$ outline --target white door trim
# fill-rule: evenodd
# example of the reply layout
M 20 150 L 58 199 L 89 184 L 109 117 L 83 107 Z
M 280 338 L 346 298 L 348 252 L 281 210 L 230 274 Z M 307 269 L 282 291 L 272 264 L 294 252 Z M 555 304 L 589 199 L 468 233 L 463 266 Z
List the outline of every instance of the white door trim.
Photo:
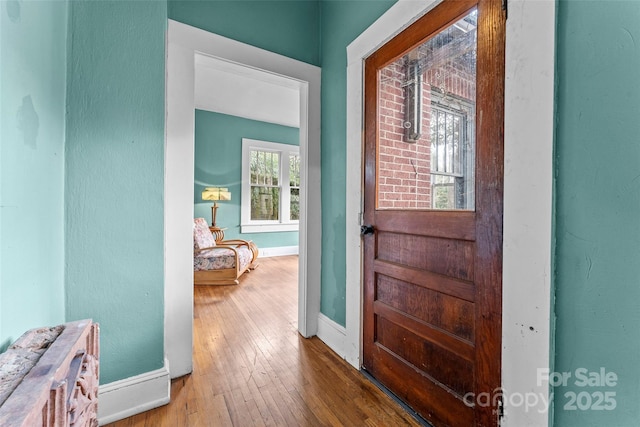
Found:
M 316 335 L 320 310 L 321 201 L 320 194 L 320 68 L 315 66 L 223 37 L 169 19 L 168 28 L 166 75 L 166 125 L 164 193 L 165 315 L 165 356 L 169 362 L 171 378 L 182 376 L 192 371 L 193 283 L 193 263 L 192 240 L 193 209 L 195 90 L 195 57 L 196 53 L 279 75 L 298 82 L 300 97 L 300 153 L 302 163 L 299 240 L 299 297 L 298 330 L 304 337 Z
M 551 285 L 551 271 L 553 176 L 553 142 L 555 31 L 555 1 L 509 0 L 506 42 L 504 215 L 502 373 L 502 386 L 505 393 L 506 413 L 502 426 L 548 426 L 549 386 L 538 381 L 538 369 L 553 369 L 550 348 L 553 337 Z M 440 0 L 400 0 L 347 47 L 347 143 L 346 210 L 347 262 L 345 359 L 360 369 L 362 345 L 362 251 L 359 233 L 363 195 L 362 163 L 363 147 L 363 60 L 382 45 L 436 5 Z M 525 397 L 534 393 L 541 403 L 533 408 L 509 403 L 521 401 L 511 397 Z

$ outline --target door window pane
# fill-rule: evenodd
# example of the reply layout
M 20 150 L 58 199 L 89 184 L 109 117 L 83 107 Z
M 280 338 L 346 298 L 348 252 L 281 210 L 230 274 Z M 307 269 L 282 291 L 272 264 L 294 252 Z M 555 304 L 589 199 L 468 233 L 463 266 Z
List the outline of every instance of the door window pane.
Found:
M 475 10 L 420 45 L 378 71 L 378 116 L 377 209 L 454 209 L 471 210 L 475 209 L 475 99 L 476 93 L 477 13 Z

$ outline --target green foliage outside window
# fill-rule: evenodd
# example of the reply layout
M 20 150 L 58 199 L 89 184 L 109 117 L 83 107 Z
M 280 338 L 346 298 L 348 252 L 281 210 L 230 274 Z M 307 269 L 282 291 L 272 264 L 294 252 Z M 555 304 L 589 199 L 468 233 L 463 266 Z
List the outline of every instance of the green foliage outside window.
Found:
M 251 151 L 250 158 L 251 202 L 251 220 L 279 221 L 281 216 L 280 206 L 282 186 L 280 184 L 280 153 L 268 151 Z M 289 175 L 290 209 L 290 220 L 299 220 L 299 211 L 300 197 L 299 193 L 300 179 L 300 157 L 292 154 L 289 158 Z

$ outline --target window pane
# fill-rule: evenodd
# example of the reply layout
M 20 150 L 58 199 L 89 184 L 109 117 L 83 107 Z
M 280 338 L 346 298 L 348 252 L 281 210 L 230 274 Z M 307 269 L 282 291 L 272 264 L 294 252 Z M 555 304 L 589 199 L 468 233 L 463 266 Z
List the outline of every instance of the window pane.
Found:
M 289 171 L 290 187 L 300 187 L 300 156 L 296 155 L 290 155 L 289 160 Z
M 280 187 L 251 186 L 251 220 L 279 220 L 279 209 Z
M 279 169 L 279 153 L 275 153 L 271 152 L 272 153 L 267 153 L 269 160 L 268 164 L 270 165 L 269 174 L 270 185 L 279 185 L 279 174 L 280 176 Z
M 473 10 L 465 16 L 401 57 L 378 71 L 378 110 L 377 190 L 376 209 L 452 209 L 475 210 L 475 119 L 477 28 L 477 11 Z
M 300 201 L 299 188 L 290 188 L 290 220 L 299 220 L 300 215 L 299 212 Z
M 255 151 L 251 151 L 250 154 L 250 183 L 252 184 L 256 184 L 257 182 L 257 177 L 258 173 L 257 169 L 258 161 L 257 157 L 259 153 Z
M 434 175 L 432 183 L 433 205 L 433 209 L 454 209 L 455 207 L 454 199 L 455 191 L 455 184 L 454 177 L 442 175 Z
M 277 186 L 279 182 L 280 171 L 279 170 L 279 160 L 280 154 L 276 152 L 264 151 L 251 151 L 250 163 L 251 179 L 251 184 L 255 184 L 269 186 L 273 185 Z

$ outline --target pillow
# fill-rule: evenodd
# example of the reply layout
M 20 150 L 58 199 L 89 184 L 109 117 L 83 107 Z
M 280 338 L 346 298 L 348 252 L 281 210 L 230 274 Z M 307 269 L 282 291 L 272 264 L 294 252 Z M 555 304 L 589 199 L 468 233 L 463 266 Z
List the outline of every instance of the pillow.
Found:
M 194 221 L 193 229 L 194 247 L 197 249 L 202 249 L 216 246 L 215 240 L 212 234 L 209 229 L 207 222 L 204 218 L 195 218 Z

